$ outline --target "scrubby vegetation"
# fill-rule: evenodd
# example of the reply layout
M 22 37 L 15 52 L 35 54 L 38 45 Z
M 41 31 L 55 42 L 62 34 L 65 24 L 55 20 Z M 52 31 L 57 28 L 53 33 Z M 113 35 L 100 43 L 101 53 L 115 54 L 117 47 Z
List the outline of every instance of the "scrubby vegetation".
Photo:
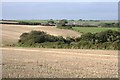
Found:
M 65 48 L 72 49 L 110 49 L 117 50 L 119 49 L 120 51 L 120 32 L 116 31 L 108 30 L 103 32 L 97 33 L 93 33 L 95 34 L 90 33 L 86 33 L 81 36 L 82 37 L 76 38 L 64 38 L 61 36 L 53 36 L 48 34 L 44 32 L 38 31 L 32 31 L 29 33 L 23 33 L 20 37 L 20 39 L 18 43 L 19 43 L 19 46 L 28 47 L 32 47 L 47 48 L 63 48 L 67 49 Z
M 55 41 L 62 42 L 64 41 L 64 38 L 62 37 L 57 37 L 44 33 L 46 32 L 36 31 L 32 31 L 29 33 L 23 33 L 20 37 L 20 38 L 19 42 L 24 43 L 30 44 L 31 45 L 37 43 L 51 42 L 57 42 Z

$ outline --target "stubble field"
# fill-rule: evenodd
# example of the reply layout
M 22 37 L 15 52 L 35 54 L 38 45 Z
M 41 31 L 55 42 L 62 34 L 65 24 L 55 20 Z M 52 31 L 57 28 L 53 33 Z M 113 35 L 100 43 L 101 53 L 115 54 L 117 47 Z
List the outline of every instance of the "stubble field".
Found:
M 1 48 L 3 54 L 2 55 L 3 59 L 2 57 L 3 64 L 2 62 L 2 67 L 3 75 L 2 73 L 3 78 L 117 78 L 118 76 L 118 51 L 114 51 L 110 50 L 109 51 L 105 50 L 89 50 L 71 49 L 43 49 L 25 48 Z
M 2 77 L 5 78 L 54 78 L 52 77 L 57 78 L 117 78 L 118 76 L 118 51 L 112 50 L 96 50 L 76 49 L 51 49 L 31 48 L 27 48 L 7 47 L 2 47 L 0 49 L 2 52 Z M 53 35 L 64 35 L 65 37 L 68 36 L 72 35 L 75 36 L 80 36 L 80 34 L 76 32 L 68 30 L 66 33 L 67 30 L 63 30 L 57 29 L 53 27 L 48 27 L 38 26 L 32 27 L 34 26 L 16 25 L 4 25 L 6 24 L 2 25 L 2 44 L 13 43 L 18 41 L 20 34 L 22 34 L 24 32 L 28 32 L 32 30 L 41 30 Z
M 17 43 L 17 42 L 19 38 L 22 33 L 29 32 L 33 30 L 42 31 L 47 32 L 49 34 L 56 36 L 71 37 L 79 37 L 81 34 L 78 32 L 77 32 L 70 30 L 66 30 L 62 29 L 62 30 L 57 28 L 54 26 L 38 26 L 40 25 L 36 26 L 24 25 L 14 25 L 2 24 L 2 29 L 1 27 L 2 31 L 2 40 L 3 44 L 6 44 Z

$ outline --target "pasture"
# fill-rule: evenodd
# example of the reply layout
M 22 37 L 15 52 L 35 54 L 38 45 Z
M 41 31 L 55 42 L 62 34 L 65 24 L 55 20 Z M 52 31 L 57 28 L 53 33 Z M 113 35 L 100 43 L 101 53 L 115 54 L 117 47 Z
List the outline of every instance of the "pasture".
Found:
M 95 24 L 102 23 L 116 23 L 118 21 L 110 20 L 101 20 L 95 21 L 97 20 L 91 20 L 93 21 L 88 20 L 84 21 L 86 20 L 81 21 L 77 20 L 68 20 L 68 22 L 74 22 L 83 23 L 81 22 L 86 23 L 84 22 L 89 23 L 97 23 Z M 20 21 L 27 22 L 46 22 L 50 20 L 14 20 L 18 22 Z M 54 20 L 56 22 L 60 20 Z
M 81 33 L 89 33 L 87 32 L 93 33 L 97 33 L 102 31 L 111 30 L 118 31 L 118 28 L 111 28 L 99 27 L 73 27 L 73 30 L 77 31 Z
M 17 22 L 24 22 L 37 23 L 46 23 L 50 20 L 14 20 Z M 56 22 L 59 20 L 54 20 Z

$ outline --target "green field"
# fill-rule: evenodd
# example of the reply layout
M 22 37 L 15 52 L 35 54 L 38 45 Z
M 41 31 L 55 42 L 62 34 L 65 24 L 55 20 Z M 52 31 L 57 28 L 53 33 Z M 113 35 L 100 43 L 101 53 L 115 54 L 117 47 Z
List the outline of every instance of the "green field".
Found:
M 34 22 L 32 23 L 36 22 L 38 23 L 41 22 L 47 22 L 47 20 L 17 20 L 17 22 L 22 22 L 20 21 L 25 22 Z
M 15 20 L 18 22 L 25 22 L 38 23 L 46 23 L 50 20 Z M 53 20 L 56 22 L 58 20 Z
M 95 33 L 108 30 L 113 30 L 118 31 L 118 28 L 109 28 L 97 27 L 73 27 L 73 30 L 77 31 L 81 33 L 86 33 L 90 32 L 91 33 Z
M 91 21 L 87 20 L 89 21 L 80 21 L 76 20 L 70 21 L 72 20 L 66 20 L 71 23 L 72 22 L 84 24 L 99 25 L 101 23 L 117 23 L 117 21 L 111 20 L 107 20 L 95 21 L 96 20 Z M 38 23 L 45 23 L 49 21 L 50 20 L 15 20 L 18 22 L 22 22 L 20 21 L 25 22 Z M 58 22 L 60 20 L 55 20 L 53 21 Z

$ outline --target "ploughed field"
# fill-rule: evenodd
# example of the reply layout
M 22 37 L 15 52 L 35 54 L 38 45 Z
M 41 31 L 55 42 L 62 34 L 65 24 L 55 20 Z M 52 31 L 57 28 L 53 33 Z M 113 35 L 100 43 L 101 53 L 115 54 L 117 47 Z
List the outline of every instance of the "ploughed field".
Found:
M 99 78 L 97 77 L 104 78 L 117 78 L 118 76 L 118 51 L 110 50 L 94 50 L 76 49 L 48 49 L 30 48 L 7 48 L 3 47 L 5 48 L 0 48 L 1 51 L 2 49 L 2 73 L 3 71 L 2 77 L 5 78 L 27 78 Z

